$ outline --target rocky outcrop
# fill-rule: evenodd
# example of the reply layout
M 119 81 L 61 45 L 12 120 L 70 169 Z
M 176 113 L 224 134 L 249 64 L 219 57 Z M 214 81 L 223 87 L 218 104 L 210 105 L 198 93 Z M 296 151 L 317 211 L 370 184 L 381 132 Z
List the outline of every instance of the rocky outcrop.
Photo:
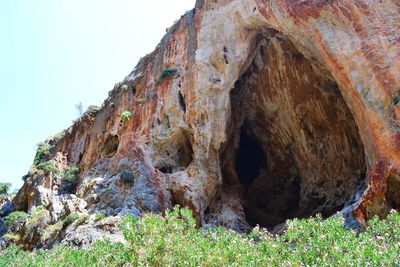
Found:
M 48 150 L 41 154 L 16 198 L 15 209 L 29 211 L 40 205 L 49 211 L 49 226 L 71 213 L 86 214 L 104 213 L 116 219 L 127 214 L 138 216 L 146 212 L 162 212 L 176 204 L 191 207 L 201 225 L 218 224 L 242 231 L 256 224 L 271 228 L 282 223 L 288 218 L 309 216 L 318 212 L 327 217 L 341 210 L 348 224 L 362 226 L 374 215 L 385 216 L 390 208 L 400 208 L 400 129 L 400 3 L 396 1 L 338 1 L 198 0 L 196 6 L 171 27 L 154 52 L 141 59 L 135 70 L 113 89 L 101 108 L 92 108 L 59 137 L 47 141 Z M 76 232 L 89 233 L 86 223 L 79 226 L 72 224 Z M 80 169 L 75 179 L 66 179 L 72 167 Z M 73 237 L 63 230 L 58 239 L 69 237 L 68 242 L 74 243 Z M 58 169 L 42 167 L 47 162 Z

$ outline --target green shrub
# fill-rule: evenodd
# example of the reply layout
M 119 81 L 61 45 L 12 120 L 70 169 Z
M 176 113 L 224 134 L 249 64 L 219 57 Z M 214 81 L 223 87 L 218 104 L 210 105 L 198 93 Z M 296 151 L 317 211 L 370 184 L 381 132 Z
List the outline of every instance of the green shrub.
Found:
M 38 169 L 43 170 L 48 172 L 52 172 L 56 174 L 59 173 L 59 169 L 55 166 L 55 164 L 49 161 L 45 161 L 47 162 L 40 163 L 35 167 Z
M 38 207 L 31 215 L 30 218 L 27 223 L 28 228 L 35 228 L 36 226 L 41 224 L 46 218 L 50 216 L 50 212 L 42 207 Z
M 62 220 L 63 227 L 67 227 L 68 226 L 78 219 L 79 218 L 79 214 L 75 212 L 73 212 L 71 213 Z
M 49 225 L 43 232 L 41 239 L 44 242 L 42 243 L 47 242 L 50 240 L 54 240 L 59 234 L 62 230 L 64 226 L 62 221 L 60 221 L 52 225 Z
M 128 121 L 132 118 L 132 113 L 129 111 L 123 111 L 120 116 L 120 120 L 123 122 Z
M 233 231 L 220 227 L 210 229 L 196 228 L 196 222 L 189 209 L 176 208 L 172 211 L 166 212 L 165 216 L 149 214 L 140 219 L 129 216 L 124 219 L 123 231 L 127 244 L 114 244 L 109 241 L 99 241 L 84 249 L 78 247 L 70 248 L 62 246 L 50 251 L 38 251 L 31 253 L 22 251 L 13 245 L 4 250 L 0 251 L 0 266 L 128 266 L 128 262 L 131 266 L 399 266 L 400 262 L 399 254 L 400 234 L 400 215 L 396 212 L 392 212 L 385 221 L 375 218 L 369 222 L 369 226 L 366 231 L 358 234 L 353 231 L 344 229 L 342 218 L 338 216 L 324 220 L 319 216 L 308 219 L 287 221 L 288 230 L 280 236 L 274 237 L 264 230 L 256 228 L 249 234 L 238 234 Z
M 121 89 L 124 91 L 128 91 L 129 89 L 128 85 L 126 84 L 125 84 L 121 86 Z
M 8 193 L 8 191 L 11 187 L 11 184 L 9 183 L 0 183 L 0 196 L 5 195 L 9 194 Z
M 394 106 L 396 106 L 400 101 L 399 97 L 396 96 L 392 99 L 391 104 Z
M 64 179 L 71 182 L 75 182 L 78 178 L 77 174 L 78 176 L 80 169 L 81 168 L 74 166 L 70 167 L 67 167 L 64 171 L 63 179 Z
M 78 226 L 84 224 L 90 216 L 88 215 L 83 215 L 79 217 L 76 221 L 76 225 Z
M 33 164 L 34 166 L 38 166 L 42 161 L 46 155 L 48 155 L 52 147 L 46 144 L 40 144 L 38 148 L 36 154 L 34 158 L 34 162 Z
M 95 223 L 96 222 L 100 221 L 109 216 L 105 213 L 97 213 L 94 219 Z
M 20 211 L 14 211 L 7 216 L 5 217 L 4 222 L 6 227 L 8 228 L 12 228 L 12 227 L 24 224 L 27 220 L 28 219 L 28 215 L 26 212 Z
M 173 68 L 165 68 L 167 69 L 163 69 L 160 75 L 157 80 L 157 85 L 158 85 L 166 79 L 171 76 L 177 72 L 177 69 Z

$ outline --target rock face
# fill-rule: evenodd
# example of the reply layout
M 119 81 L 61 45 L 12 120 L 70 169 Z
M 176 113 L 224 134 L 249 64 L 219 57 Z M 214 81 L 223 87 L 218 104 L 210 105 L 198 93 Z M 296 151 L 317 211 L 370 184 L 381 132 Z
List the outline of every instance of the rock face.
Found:
M 242 231 L 256 224 L 271 228 L 292 217 L 305 217 L 318 213 L 329 216 L 341 210 L 350 225 L 365 226 L 366 221 L 374 215 L 385 216 L 390 208 L 400 208 L 400 2 L 396 0 L 378 1 L 356 0 L 352 1 L 228 0 L 198 0 L 194 9 L 188 12 L 170 29 L 154 52 L 141 59 L 135 70 L 113 89 L 101 108 L 91 108 L 61 136 L 45 142 L 51 148 L 40 160 L 41 164 L 48 161 L 61 171 L 41 170 L 34 166 L 26 177 L 26 181 L 15 200 L 15 209 L 31 212 L 40 205 L 49 211 L 49 226 L 73 212 L 84 214 L 105 213 L 116 220 L 126 214 L 140 215 L 146 212 L 161 212 L 177 204 L 191 207 L 201 225 L 218 224 Z M 75 181 L 64 179 L 67 166 L 80 167 Z M 63 230 L 52 242 L 64 240 L 75 244 L 73 235 Z M 73 224 L 68 229 L 92 235 L 87 223 L 80 226 Z M 96 232 L 89 240 L 95 239 L 100 235 Z

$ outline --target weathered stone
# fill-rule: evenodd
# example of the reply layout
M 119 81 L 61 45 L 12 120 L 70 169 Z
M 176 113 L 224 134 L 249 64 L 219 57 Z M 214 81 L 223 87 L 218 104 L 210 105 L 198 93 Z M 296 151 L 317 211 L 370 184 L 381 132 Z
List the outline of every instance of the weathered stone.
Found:
M 318 212 L 328 217 L 341 210 L 349 226 L 360 227 L 373 215 L 385 216 L 390 208 L 399 208 L 400 138 L 399 130 L 400 102 L 400 9 L 398 1 L 336 1 L 202 0 L 171 27 L 154 52 L 141 59 L 134 71 L 112 90 L 102 106 L 87 112 L 59 137 L 47 142 L 53 146 L 46 159 L 51 160 L 62 170 L 68 166 L 77 166 L 81 169 L 79 183 L 69 192 L 62 192 L 59 176 L 32 168 L 16 199 L 16 209 L 31 211 L 36 205 L 50 206 L 52 221 L 64 217 L 63 209 L 73 210 L 68 203 L 59 204 L 60 194 L 74 195 L 84 204 L 73 204 L 76 210 L 95 214 L 101 212 L 118 216 L 129 214 L 138 216 L 145 212 L 161 212 L 177 204 L 188 206 L 193 210 L 199 223 L 204 225 L 219 224 L 241 231 L 258 224 L 272 229 L 289 218 L 309 216 Z M 60 238 L 78 244 L 90 242 L 101 235 L 91 223 L 77 227 L 86 240 L 80 240 L 68 227 Z M 127 110 L 132 114 L 130 119 L 121 120 L 121 114 Z M 172 69 L 173 75 L 162 75 Z M 120 89 L 126 85 L 128 90 Z

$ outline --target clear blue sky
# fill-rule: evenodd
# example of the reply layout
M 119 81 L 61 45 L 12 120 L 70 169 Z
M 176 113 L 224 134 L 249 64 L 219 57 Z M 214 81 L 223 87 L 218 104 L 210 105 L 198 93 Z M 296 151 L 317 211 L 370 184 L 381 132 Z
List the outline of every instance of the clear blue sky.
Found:
M 165 29 L 170 26 L 195 4 L 195 0 L 148 0 L 144 1 L 128 0 L 0 0 L 0 114 L 1 118 L 0 137 L 0 182 L 12 182 L 14 190 L 22 185 L 21 177 L 27 173 L 32 162 L 36 149 L 36 144 L 68 127 L 78 116 L 74 105 L 82 101 L 84 108 L 90 105 L 100 105 L 114 85 L 128 75 L 140 58 L 153 50 L 165 33 Z

